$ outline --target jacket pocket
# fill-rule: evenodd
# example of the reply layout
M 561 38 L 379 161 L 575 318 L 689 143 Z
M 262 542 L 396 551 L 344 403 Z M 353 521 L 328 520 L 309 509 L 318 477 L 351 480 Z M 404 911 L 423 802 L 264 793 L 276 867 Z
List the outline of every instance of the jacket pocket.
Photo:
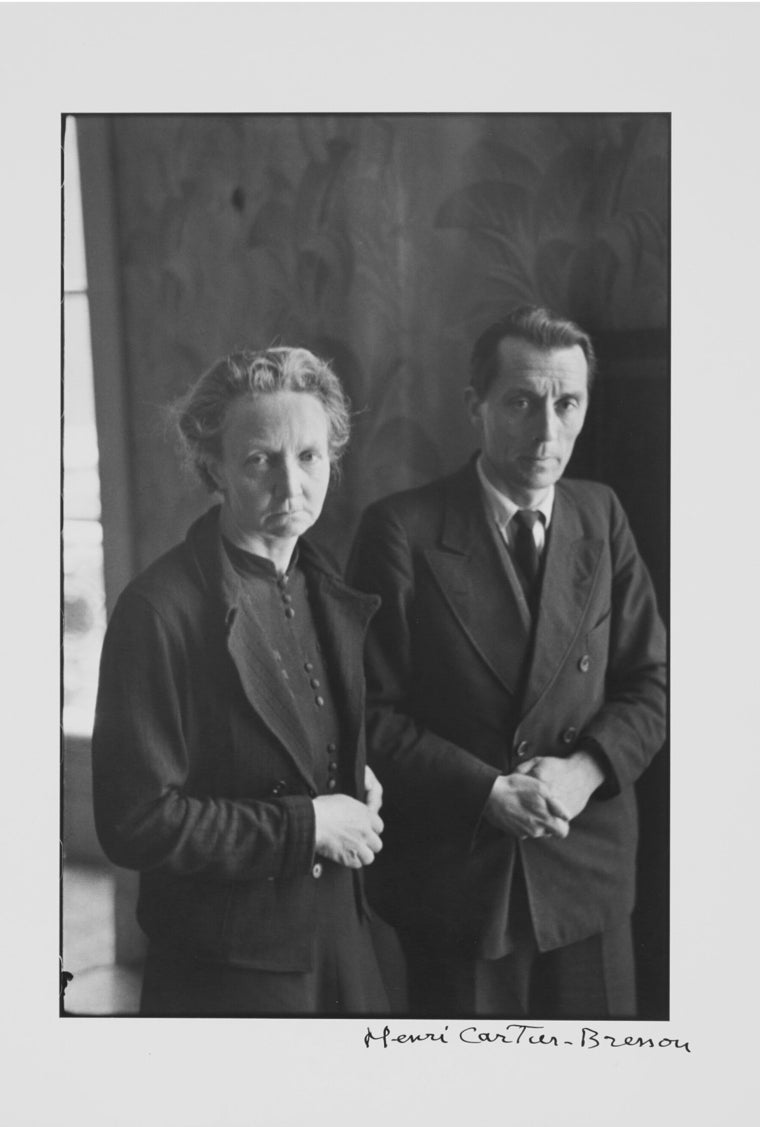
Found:
M 253 882 L 237 882 L 232 886 L 225 909 L 221 941 L 221 948 L 225 961 L 233 965 L 255 969 L 283 971 L 305 971 L 311 968 L 313 960 L 313 946 L 315 894 L 315 878 L 310 874 L 287 880 L 269 880 Z

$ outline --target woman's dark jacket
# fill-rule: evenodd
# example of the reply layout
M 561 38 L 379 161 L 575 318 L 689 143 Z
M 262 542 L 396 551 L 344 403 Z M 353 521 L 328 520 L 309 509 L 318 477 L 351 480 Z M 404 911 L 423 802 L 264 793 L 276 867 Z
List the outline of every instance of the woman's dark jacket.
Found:
M 219 533 L 219 508 L 211 509 L 191 527 L 184 542 L 165 554 L 125 589 L 114 610 L 104 642 L 93 743 L 94 804 L 97 830 L 103 848 L 114 864 L 141 871 L 137 917 L 151 941 L 184 954 L 249 968 L 288 971 L 309 971 L 313 953 L 315 895 L 320 869 L 314 858 L 314 779 L 309 735 L 294 712 L 264 631 L 252 642 L 239 614 L 240 579 L 227 558 Z M 328 567 L 311 545 L 299 542 L 299 557 L 343 732 L 340 753 L 354 796 L 364 799 L 364 689 L 362 658 L 365 631 L 380 600 L 353 591 Z

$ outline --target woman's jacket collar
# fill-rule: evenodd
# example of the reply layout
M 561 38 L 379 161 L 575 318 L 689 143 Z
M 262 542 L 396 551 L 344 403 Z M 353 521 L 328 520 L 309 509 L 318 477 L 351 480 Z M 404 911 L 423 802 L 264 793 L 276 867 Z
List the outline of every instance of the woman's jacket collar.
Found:
M 186 543 L 201 586 L 214 599 L 220 603 L 227 623 L 237 610 L 241 593 L 241 580 L 225 552 L 219 526 L 221 506 L 217 503 L 192 524 L 187 533 Z M 353 603 L 368 621 L 379 607 L 381 601 L 378 596 L 361 593 L 347 585 L 335 569 L 305 536 L 298 540 L 300 562 L 308 576 L 325 585 L 333 596 Z

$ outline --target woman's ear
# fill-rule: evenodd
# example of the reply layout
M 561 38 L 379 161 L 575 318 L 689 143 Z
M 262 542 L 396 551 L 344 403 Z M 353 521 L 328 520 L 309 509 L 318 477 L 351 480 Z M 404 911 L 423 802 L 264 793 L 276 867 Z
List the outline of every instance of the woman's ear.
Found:
M 224 477 L 223 472 L 216 459 L 210 458 L 204 461 L 203 466 L 207 480 L 207 484 L 218 493 L 224 496 L 225 492 Z

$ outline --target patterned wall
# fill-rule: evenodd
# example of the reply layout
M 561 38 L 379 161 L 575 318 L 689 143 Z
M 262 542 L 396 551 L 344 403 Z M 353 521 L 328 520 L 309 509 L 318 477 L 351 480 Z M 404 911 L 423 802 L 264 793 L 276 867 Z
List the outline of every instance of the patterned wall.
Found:
M 470 345 L 481 328 L 518 301 L 540 301 L 578 319 L 588 330 L 608 335 L 666 329 L 668 278 L 669 118 L 665 115 L 557 115 L 131 116 L 111 119 L 122 275 L 138 560 L 142 566 L 181 536 L 192 517 L 208 503 L 205 494 L 180 475 L 160 410 L 220 354 L 242 345 L 302 344 L 332 358 L 358 412 L 343 481 L 330 497 L 318 535 L 344 554 L 360 510 L 372 499 L 456 467 L 473 447 L 461 400 Z

